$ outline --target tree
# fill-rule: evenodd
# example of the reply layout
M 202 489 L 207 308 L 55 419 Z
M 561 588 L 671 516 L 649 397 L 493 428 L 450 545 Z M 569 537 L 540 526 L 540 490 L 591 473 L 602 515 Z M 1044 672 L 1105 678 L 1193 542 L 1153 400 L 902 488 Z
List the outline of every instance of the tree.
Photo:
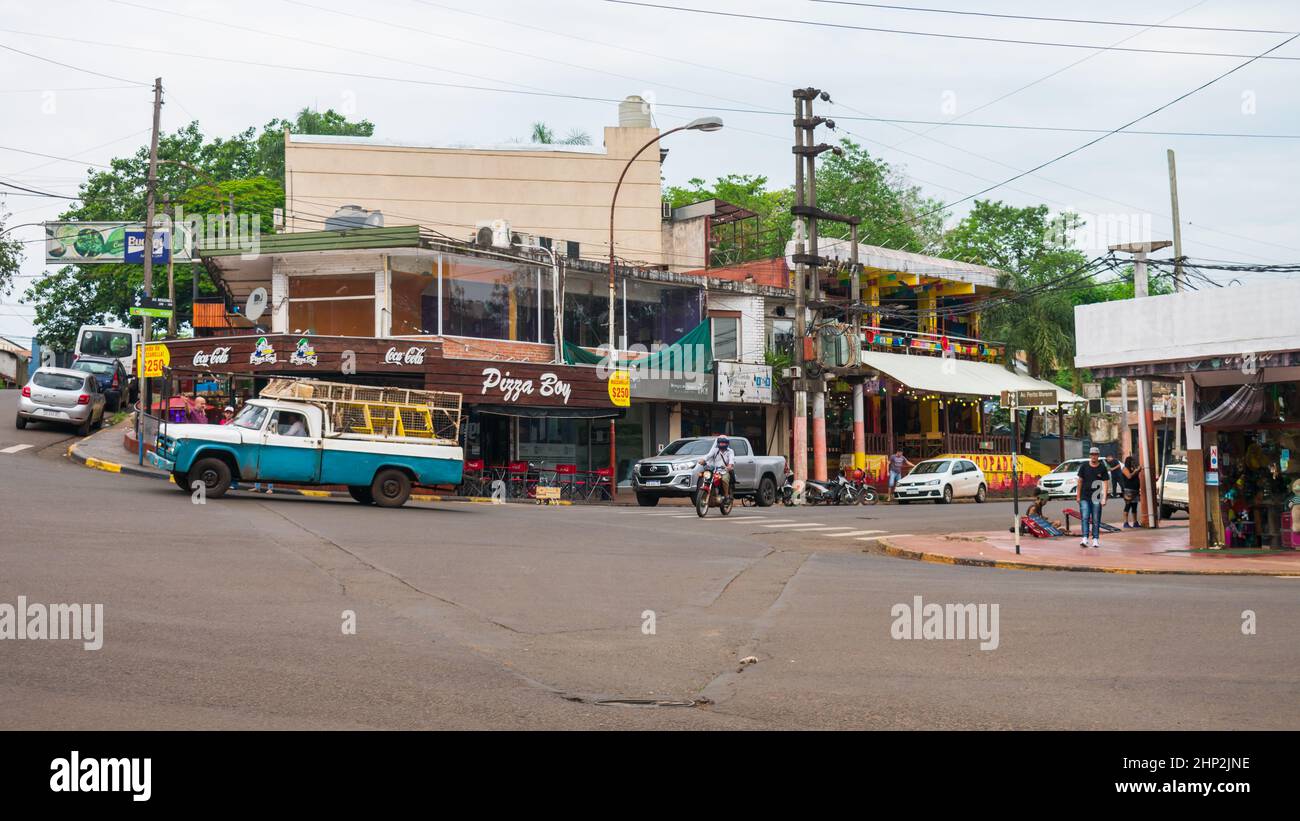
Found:
M 6 219 L 13 215 L 7 214 L 0 214 L 0 295 L 8 295 L 12 286 L 13 278 L 17 275 L 22 256 L 23 244 L 18 240 L 5 237 L 4 232 Z
M 283 183 L 284 171 L 284 132 L 286 128 L 294 134 L 350 136 L 373 136 L 375 126 L 367 120 L 351 121 L 344 115 L 329 109 L 322 113 L 308 108 L 302 108 L 293 120 L 276 118 L 267 123 L 256 140 L 257 173 Z
M 170 200 L 191 215 L 213 215 L 227 212 L 232 196 L 236 213 L 256 217 L 262 233 L 273 233 L 272 210 L 283 205 L 284 127 L 295 133 L 372 134 L 375 126 L 367 121 L 352 122 L 332 110 L 322 113 L 304 109 L 292 120 L 276 119 L 267 124 L 260 135 L 252 127 L 227 138 L 207 138 L 194 121 L 172 133 L 160 135 L 157 198 L 160 215 Z M 142 292 L 141 265 L 101 265 L 67 266 L 31 284 L 21 301 L 37 305 L 36 323 L 40 340 L 55 347 L 74 342 L 77 328 L 83 324 L 100 324 L 110 319 L 128 322 L 128 309 Z M 80 201 L 59 216 L 64 220 L 143 221 L 146 210 L 146 187 L 149 159 L 148 146 L 142 146 L 129 156 L 111 160 L 109 169 L 92 171 L 80 188 Z M 178 315 L 191 312 L 192 266 L 177 265 L 175 275 Z M 216 288 L 200 279 L 200 294 L 214 294 Z M 0 285 L 4 285 L 3 249 L 0 245 Z
M 529 142 L 540 144 L 583 145 L 590 145 L 592 141 L 590 135 L 580 129 L 572 129 L 567 136 L 561 139 L 557 139 L 553 130 L 543 122 L 536 122 L 532 125 Z
M 743 238 L 732 244 L 740 247 L 730 247 L 725 243 L 714 249 L 713 264 L 726 264 L 736 261 L 784 256 L 786 244 L 792 233 L 790 208 L 793 203 L 793 190 L 788 188 L 768 190 L 768 178 L 761 175 L 729 174 L 718 178 L 712 185 L 699 178 L 690 179 L 685 187 L 669 186 L 663 191 L 663 198 L 675 208 L 711 199 L 719 199 L 754 212 L 757 216 L 756 236 L 746 236 L 743 230 L 739 233 Z
M 1072 368 L 1074 344 L 1072 289 L 1094 285 L 1090 276 L 1083 273 L 1087 258 L 1063 240 L 1067 231 L 1080 225 L 1078 218 L 1070 213 L 1051 219 L 1046 205 L 1016 207 L 993 201 L 978 200 L 968 215 L 943 236 L 942 256 L 1000 269 L 997 286 L 1009 293 L 1004 301 L 996 301 L 984 313 L 981 325 L 984 336 L 1006 343 L 1008 359 L 1017 351 L 1025 351 L 1030 375 L 1056 377 L 1060 368 Z
M 932 252 L 942 236 L 942 215 L 939 202 L 923 195 L 920 188 L 910 183 L 901 171 L 882 160 L 871 157 L 868 151 L 849 139 L 840 139 L 841 154 L 826 152 L 821 155 L 817 172 L 817 205 L 822 209 L 843 215 L 860 217 L 859 241 L 867 244 L 917 252 Z M 850 226 L 822 221 L 819 226 L 820 236 L 844 238 L 849 236 Z

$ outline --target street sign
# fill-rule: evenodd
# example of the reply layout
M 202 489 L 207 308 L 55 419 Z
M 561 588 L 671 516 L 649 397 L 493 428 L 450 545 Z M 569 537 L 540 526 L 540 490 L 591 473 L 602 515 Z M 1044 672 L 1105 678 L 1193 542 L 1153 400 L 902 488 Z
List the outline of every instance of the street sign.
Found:
M 1000 406 L 1006 408 L 1025 408 L 1045 406 L 1055 406 L 1058 402 L 1058 393 L 1054 390 L 1028 390 L 1024 391 L 1001 391 Z
M 629 371 L 623 370 L 618 370 L 610 373 L 608 380 L 608 394 L 611 401 L 616 407 L 629 407 L 631 396 L 631 384 Z
M 156 308 L 140 306 L 131 306 L 128 313 L 133 316 L 145 316 L 166 319 L 173 316 L 174 311 L 169 308 Z
M 163 369 L 170 364 L 170 352 L 166 345 L 156 343 L 137 346 L 137 373 L 141 376 L 147 378 L 163 376 Z

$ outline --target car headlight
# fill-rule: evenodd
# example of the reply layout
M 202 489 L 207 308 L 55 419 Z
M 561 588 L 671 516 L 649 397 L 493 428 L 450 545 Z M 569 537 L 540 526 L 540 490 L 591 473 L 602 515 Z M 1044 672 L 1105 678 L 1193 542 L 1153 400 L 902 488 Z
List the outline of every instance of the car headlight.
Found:
M 674 472 L 678 472 L 691 469 L 697 464 L 693 461 L 684 461 L 673 463 L 671 467 Z
M 941 480 L 937 479 L 932 479 L 922 483 L 927 486 L 940 484 Z

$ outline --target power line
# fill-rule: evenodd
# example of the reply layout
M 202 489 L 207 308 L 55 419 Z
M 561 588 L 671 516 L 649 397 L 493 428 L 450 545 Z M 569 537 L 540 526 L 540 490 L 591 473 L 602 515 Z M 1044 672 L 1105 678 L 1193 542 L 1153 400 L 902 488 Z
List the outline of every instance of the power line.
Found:
M 1112 51 L 1183 56 L 1221 57 L 1244 58 L 1252 55 L 1239 53 L 1140 48 L 1115 46 L 1105 47 L 1093 44 L 1086 44 L 1028 40 L 896 29 L 758 15 L 753 14 L 647 3 L 639 0 L 604 0 L 604 2 L 664 10 L 770 22 L 776 22 L 827 28 L 883 33 L 1008 44 L 1094 50 L 1102 48 Z M 1286 61 L 1300 61 L 1300 57 L 1274 56 L 1266 59 Z
M 961 10 L 929 8 L 887 4 L 860 2 L 849 0 L 811 0 L 824 4 L 955 15 L 1047 22 L 1060 22 L 1081 24 L 1164 29 L 1234 33 L 1271 34 L 1292 34 L 1297 32 L 1259 29 L 1180 25 L 1167 25 L 1159 23 L 1146 23 L 1021 15 Z
M 138 86 L 147 86 L 149 83 L 143 83 L 116 76 L 103 73 L 84 68 L 25 51 L 5 44 L 0 44 L 0 48 L 38 60 L 92 75 Z
M 80 199 L 80 196 L 71 196 L 41 191 L 36 189 L 29 188 L 0 179 L 0 185 L 15 189 L 22 192 L 32 195 L 53 198 L 65 199 L 75 201 Z

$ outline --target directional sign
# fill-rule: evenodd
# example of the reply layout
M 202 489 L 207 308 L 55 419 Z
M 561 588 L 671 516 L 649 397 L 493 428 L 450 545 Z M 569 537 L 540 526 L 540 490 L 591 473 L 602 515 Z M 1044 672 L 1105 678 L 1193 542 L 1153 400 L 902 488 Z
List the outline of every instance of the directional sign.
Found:
M 171 308 L 159 308 L 139 306 L 131 306 L 128 313 L 133 316 L 146 316 L 165 319 L 172 317 L 174 312 Z
M 1024 391 L 1001 391 L 1000 407 L 1007 408 L 1025 408 L 1047 406 L 1054 406 L 1058 404 L 1058 393 L 1054 390 L 1028 390 Z

